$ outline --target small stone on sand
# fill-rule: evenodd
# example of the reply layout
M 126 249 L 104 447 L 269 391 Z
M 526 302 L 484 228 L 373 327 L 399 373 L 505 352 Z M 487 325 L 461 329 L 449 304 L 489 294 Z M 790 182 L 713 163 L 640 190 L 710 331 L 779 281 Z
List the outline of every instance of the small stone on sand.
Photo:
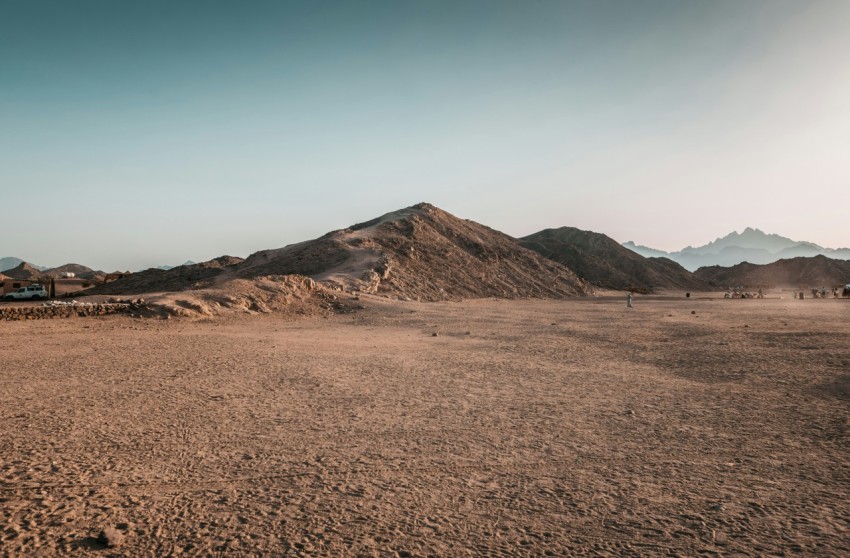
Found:
M 116 528 L 110 527 L 106 527 L 98 534 L 98 541 L 109 548 L 114 548 L 123 544 L 124 540 L 124 534 Z

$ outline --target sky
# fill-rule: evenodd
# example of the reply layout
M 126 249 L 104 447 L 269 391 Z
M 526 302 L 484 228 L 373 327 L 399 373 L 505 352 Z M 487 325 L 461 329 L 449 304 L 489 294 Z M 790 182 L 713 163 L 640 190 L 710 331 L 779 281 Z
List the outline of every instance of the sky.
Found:
M 94 1 L 0 0 L 0 208 L 3 224 L 0 253 L 49 267 L 74 262 L 109 271 L 204 260 L 226 254 L 240 256 L 309 239 L 423 201 L 517 237 L 550 227 L 573 226 L 668 251 L 702 244 L 748 226 L 829 247 L 850 246 L 850 32 L 850 0 L 786 0 L 396 1 Z

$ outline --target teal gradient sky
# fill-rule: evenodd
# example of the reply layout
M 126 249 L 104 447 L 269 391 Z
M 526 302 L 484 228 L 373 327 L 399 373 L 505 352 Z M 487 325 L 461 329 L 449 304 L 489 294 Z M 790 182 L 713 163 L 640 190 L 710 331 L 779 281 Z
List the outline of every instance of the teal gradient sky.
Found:
M 746 225 L 831 247 L 850 245 L 850 42 L 848 1 L 728 1 L 430 2 L 165 2 L 0 0 L 0 201 L 5 232 L 0 238 L 0 254 L 51 266 L 72 261 L 111 271 L 248 253 L 300 241 L 422 201 L 516 236 L 566 224 L 667 250 L 705 243 Z

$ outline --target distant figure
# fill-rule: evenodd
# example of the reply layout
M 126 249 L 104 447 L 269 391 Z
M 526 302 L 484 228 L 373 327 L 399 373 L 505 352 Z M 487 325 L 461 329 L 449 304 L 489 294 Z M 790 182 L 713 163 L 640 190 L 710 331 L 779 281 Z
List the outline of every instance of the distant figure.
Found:
M 631 308 L 633 307 L 632 302 L 633 294 L 630 290 L 627 294 L 627 302 L 626 306 L 627 308 Z

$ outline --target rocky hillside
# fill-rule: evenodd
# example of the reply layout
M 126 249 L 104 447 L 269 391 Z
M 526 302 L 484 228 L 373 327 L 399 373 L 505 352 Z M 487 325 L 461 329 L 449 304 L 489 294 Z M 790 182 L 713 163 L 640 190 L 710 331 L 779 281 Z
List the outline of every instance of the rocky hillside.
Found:
M 239 266 L 237 273 L 243 277 L 283 274 L 301 274 L 339 287 L 418 300 L 495 297 L 504 298 L 534 297 L 553 298 L 587 294 L 587 285 L 570 269 L 521 246 L 512 237 L 474 222 L 460 219 L 427 203 L 421 203 L 348 228 L 329 233 L 318 239 L 278 249 L 255 253 Z
M 587 284 L 568 268 L 521 246 L 511 237 L 474 222 L 460 219 L 431 205 L 423 203 L 384 215 L 376 219 L 329 233 L 317 239 L 277 249 L 258 252 L 243 261 L 236 258 L 219 258 L 203 264 L 186 265 L 166 271 L 151 269 L 87 291 L 102 294 L 129 294 L 204 289 L 237 279 L 246 280 L 287 275 L 305 276 L 331 289 L 364 292 L 414 300 L 436 300 L 491 297 L 510 298 L 532 297 L 553 298 L 587 294 Z
M 88 267 L 78 264 L 70 263 L 54 268 L 45 269 L 45 270 L 41 272 L 42 276 L 49 278 L 60 278 L 63 273 L 73 273 L 77 278 L 86 279 L 101 280 L 107 275 L 103 272 L 94 270 Z
M 14 257 L 0 257 L 0 273 L 18 266 L 25 261 L 21 259 Z
M 794 287 L 803 286 L 815 288 L 850 283 L 850 261 L 833 259 L 820 255 L 812 257 L 801 257 L 786 259 L 763 265 L 753 264 L 745 262 L 731 267 L 711 266 L 698 269 L 695 275 L 722 288 L 733 288 L 738 286 L 751 287 L 762 285 L 771 287 Z
M 222 256 L 209 261 L 196 264 L 179 266 L 166 270 L 154 268 L 131 274 L 126 277 L 87 290 L 85 294 L 100 294 L 131 295 L 156 292 L 172 292 L 190 290 L 197 290 L 212 287 L 215 283 L 216 279 L 243 261 L 240 257 Z
M 42 273 L 40 270 L 26 262 L 21 262 L 20 264 L 13 268 L 3 271 L 4 275 L 13 279 L 29 281 L 38 281 L 42 279 Z
M 651 291 L 678 289 L 685 290 L 707 290 L 712 287 L 705 281 L 698 278 L 675 262 L 666 258 L 647 258 L 630 250 L 603 234 L 567 227 L 547 229 L 520 239 L 522 245 L 544 256 L 568 267 L 595 286 L 618 290 L 633 289 Z

